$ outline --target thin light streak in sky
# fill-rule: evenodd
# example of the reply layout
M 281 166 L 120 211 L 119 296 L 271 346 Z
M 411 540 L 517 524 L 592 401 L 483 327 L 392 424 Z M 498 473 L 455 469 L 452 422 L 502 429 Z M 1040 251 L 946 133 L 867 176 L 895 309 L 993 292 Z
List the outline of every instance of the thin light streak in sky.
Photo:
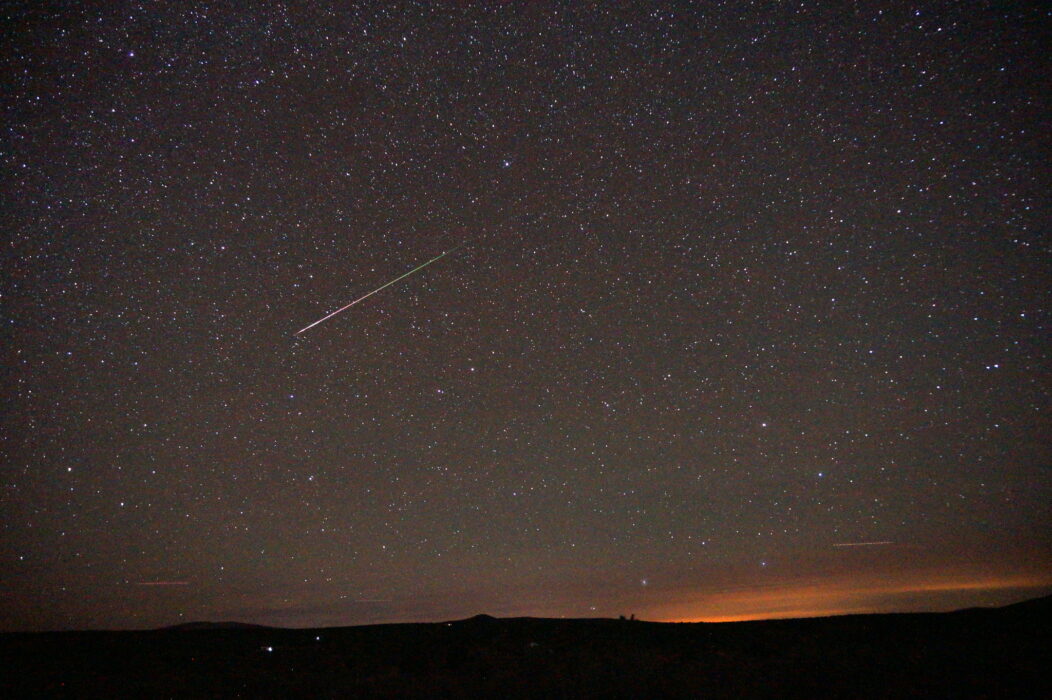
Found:
M 877 546 L 882 546 L 894 544 L 892 541 L 872 541 L 868 542 L 844 543 L 838 543 L 831 545 L 834 547 L 854 547 Z
M 430 265 L 463 246 L 463 242 L 462 244 L 437 256 L 415 268 L 375 289 L 320 319 L 297 331 L 294 335 L 299 335 L 359 303 L 367 298 Z

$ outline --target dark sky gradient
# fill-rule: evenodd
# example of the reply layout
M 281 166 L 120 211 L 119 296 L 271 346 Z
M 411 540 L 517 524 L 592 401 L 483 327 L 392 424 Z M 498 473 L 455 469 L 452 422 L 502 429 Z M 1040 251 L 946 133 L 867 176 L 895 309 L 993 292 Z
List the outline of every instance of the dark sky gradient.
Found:
M 719 619 L 1003 603 L 1052 590 L 1052 483 L 1049 406 L 1049 14 L 1037 4 L 980 2 L 887 3 L 525 3 L 295 4 L 247 8 L 244 3 L 7 3 L 3 12 L 2 491 L 0 507 L 0 629 L 133 628 L 212 618 L 297 626 L 453 618 L 477 614 Z M 462 242 L 459 250 L 298 337 L 294 331 Z

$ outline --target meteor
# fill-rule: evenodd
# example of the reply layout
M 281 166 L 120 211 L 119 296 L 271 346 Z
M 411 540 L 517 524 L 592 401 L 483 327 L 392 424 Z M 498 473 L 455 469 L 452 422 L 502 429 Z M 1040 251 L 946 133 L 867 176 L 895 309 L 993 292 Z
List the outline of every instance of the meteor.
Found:
M 137 582 L 133 585 L 144 586 L 185 586 L 190 585 L 189 582 L 183 581 L 146 581 L 142 582 Z
M 839 543 L 831 545 L 834 547 L 852 547 L 875 546 L 881 546 L 895 544 L 891 541 L 871 541 L 869 542 Z
M 299 335 L 350 308 L 362 301 L 382 290 L 400 281 L 422 269 L 436 262 L 450 253 L 454 252 L 465 245 L 465 242 L 448 251 L 444 252 L 428 261 L 358 298 L 353 301 L 296 332 L 294 335 Z

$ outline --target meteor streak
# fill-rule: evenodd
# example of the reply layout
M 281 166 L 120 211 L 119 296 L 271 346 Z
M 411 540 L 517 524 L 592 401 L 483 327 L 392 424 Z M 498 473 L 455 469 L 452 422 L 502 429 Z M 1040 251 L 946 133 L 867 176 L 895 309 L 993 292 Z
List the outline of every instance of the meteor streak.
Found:
M 465 244 L 465 242 L 448 251 L 444 252 L 428 261 L 358 298 L 346 305 L 301 329 L 294 334 L 297 336 L 348 309 L 369 297 L 441 259 L 450 253 L 454 252 Z
M 144 586 L 185 586 L 190 585 L 189 582 L 183 581 L 147 581 L 143 582 L 136 582 L 135 585 Z
M 851 547 L 874 546 L 892 545 L 893 541 L 871 541 L 869 542 L 841 543 L 833 544 L 832 547 Z

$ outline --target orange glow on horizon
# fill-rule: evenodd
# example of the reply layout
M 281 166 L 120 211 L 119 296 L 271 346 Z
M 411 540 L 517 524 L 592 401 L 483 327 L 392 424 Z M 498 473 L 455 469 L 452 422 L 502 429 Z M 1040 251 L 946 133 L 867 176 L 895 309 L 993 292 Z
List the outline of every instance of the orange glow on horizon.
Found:
M 1052 586 L 1052 579 L 1033 576 L 996 577 L 962 576 L 945 576 L 916 581 L 855 581 L 842 579 L 820 582 L 787 582 L 760 587 L 747 587 L 706 592 L 694 590 L 686 593 L 682 601 L 655 607 L 648 618 L 658 621 L 675 622 L 728 622 L 922 610 L 946 610 L 970 606 L 966 596 L 960 597 L 961 603 L 955 602 L 955 594 L 1033 589 Z M 908 598 L 918 594 L 944 594 L 928 601 L 929 605 L 921 606 Z
M 823 617 L 838 615 L 867 614 L 878 612 L 872 609 L 847 609 L 832 611 L 825 609 L 810 609 L 786 610 L 770 614 L 764 613 L 718 616 L 708 616 L 696 619 L 670 620 L 661 620 L 665 622 L 694 622 L 717 623 L 788 619 Z

